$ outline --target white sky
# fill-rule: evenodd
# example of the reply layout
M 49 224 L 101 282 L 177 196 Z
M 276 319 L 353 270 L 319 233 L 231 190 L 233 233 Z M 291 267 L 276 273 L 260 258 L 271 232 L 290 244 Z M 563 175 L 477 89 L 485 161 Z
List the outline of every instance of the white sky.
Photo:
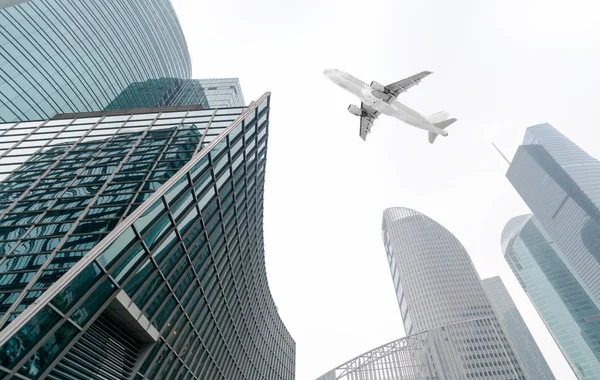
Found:
M 265 231 L 267 268 L 271 289 L 281 316 L 297 344 L 296 375 L 298 380 L 313 379 L 349 359 L 386 342 L 405 336 L 380 234 L 382 212 L 385 207 L 404 206 L 423 212 L 449 229 L 467 248 L 482 278 L 501 275 L 558 380 L 574 379 L 572 372 L 502 257 L 499 234 L 510 217 L 530 212 L 505 177 L 507 166 L 490 144 L 493 140 L 511 160 L 527 126 L 544 122 L 552 124 L 595 157 L 600 157 L 599 126 L 595 116 L 600 85 L 600 29 L 597 23 L 600 5 L 597 1 L 511 0 L 471 0 L 437 1 L 421 0 L 325 1 L 237 0 L 221 1 L 173 0 L 188 42 L 196 78 L 239 77 L 248 103 L 267 91 L 273 92 L 265 198 Z M 368 83 L 372 80 L 387 84 L 427 69 L 435 73 L 398 100 L 426 115 L 445 109 L 459 120 L 432 146 L 427 141 L 427 133 L 382 115 L 365 144 L 358 136 L 359 120 L 345 109 L 358 101 L 325 78 L 321 72 L 328 67 L 344 70 Z

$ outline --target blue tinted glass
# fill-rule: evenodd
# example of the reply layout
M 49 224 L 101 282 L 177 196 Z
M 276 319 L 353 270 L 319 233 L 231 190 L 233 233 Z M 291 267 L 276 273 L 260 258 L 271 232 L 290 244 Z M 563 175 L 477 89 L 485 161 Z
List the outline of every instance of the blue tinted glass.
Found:
M 53 328 L 60 319 L 59 315 L 48 307 L 45 307 L 34 315 L 29 322 L 4 345 L 0 349 L 0 365 L 10 369 L 26 354 L 30 351 L 49 330 Z
M 71 316 L 72 320 L 81 326 L 84 326 L 89 320 L 100 308 L 115 291 L 117 287 L 106 277 L 99 286 L 94 291 L 83 303 Z
M 135 235 L 132 228 L 129 227 L 107 248 L 104 251 L 97 259 L 105 268 L 109 268 L 112 264 L 119 256 L 122 252 L 126 250 L 133 243 L 135 239 Z
M 75 326 L 68 322 L 63 324 L 60 328 L 47 338 L 47 339 L 41 347 L 21 368 L 18 372 L 33 379 L 39 379 L 43 372 L 71 341 L 79 331 Z
M 102 274 L 102 272 L 96 263 L 92 263 L 87 266 L 67 285 L 55 296 L 51 302 L 60 310 L 65 313 L 69 310 L 71 306 L 80 300 L 82 296 L 83 296 Z

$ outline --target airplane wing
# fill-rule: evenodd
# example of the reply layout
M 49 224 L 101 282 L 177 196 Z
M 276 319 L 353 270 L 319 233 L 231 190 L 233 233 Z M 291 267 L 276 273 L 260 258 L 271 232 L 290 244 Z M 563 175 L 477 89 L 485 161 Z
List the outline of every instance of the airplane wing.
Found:
M 394 97 L 397 97 L 400 93 L 405 92 L 409 89 L 415 85 L 419 84 L 421 80 L 431 74 L 433 73 L 429 71 L 423 71 L 423 72 L 416 74 L 412 76 L 393 83 L 386 86 L 386 87 Z
M 364 115 L 360 117 L 360 137 L 365 141 L 368 134 L 370 133 L 375 119 L 379 116 L 380 112 L 365 104 L 361 101 L 361 108 L 364 112 Z

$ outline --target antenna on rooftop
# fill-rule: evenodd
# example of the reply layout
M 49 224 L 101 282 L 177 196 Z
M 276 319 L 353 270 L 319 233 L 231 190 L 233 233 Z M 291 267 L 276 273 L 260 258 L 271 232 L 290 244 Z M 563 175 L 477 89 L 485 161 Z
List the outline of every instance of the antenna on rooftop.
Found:
M 492 143 L 492 144 L 494 147 L 502 157 L 508 164 L 508 165 L 512 164 L 510 162 L 505 156 L 493 142 Z

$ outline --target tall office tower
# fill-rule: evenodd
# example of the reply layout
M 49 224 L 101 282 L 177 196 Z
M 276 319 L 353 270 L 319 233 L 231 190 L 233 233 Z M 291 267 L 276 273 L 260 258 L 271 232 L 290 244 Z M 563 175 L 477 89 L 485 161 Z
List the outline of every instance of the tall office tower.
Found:
M 482 280 L 483 288 L 498 319 L 518 358 L 525 375 L 528 379 L 545 380 L 555 379 L 546 361 L 506 288 L 499 276 Z
M 502 233 L 502 249 L 506 260 L 573 370 L 579 379 L 600 379 L 600 310 L 592 298 L 585 290 L 575 276 L 569 265 L 564 261 L 563 254 L 558 245 L 545 230 L 539 220 L 532 215 L 523 215 L 511 219 L 506 225 Z
M 523 143 L 518 149 L 506 175 L 509 180 L 560 250 L 562 258 L 594 300 L 600 306 L 600 162 L 589 155 L 547 123 L 528 128 Z
M 175 13 L 169 0 L 91 0 L 81 1 L 59 0 L 32 0 L 21 2 L 10 1 L 0 5 L 0 106 L 0 122 L 47 119 L 58 113 L 101 111 L 131 83 L 160 78 L 190 79 L 191 65 L 186 43 Z M 20 3 L 12 6 L 1 7 L 12 3 Z
M 294 379 L 295 344 L 278 315 L 268 287 L 264 259 L 262 226 L 264 181 L 270 97 L 268 93 L 246 107 L 206 110 L 200 105 L 193 106 L 61 115 L 45 121 L 1 124 L 0 166 L 5 176 L 0 186 L 0 379 L 12 376 L 25 379 L 217 379 Z
M 474 320 L 484 320 L 488 322 L 478 332 L 477 338 L 467 338 L 469 331 L 460 331 L 453 338 L 460 352 L 468 353 L 460 356 L 465 378 L 524 379 L 524 374 L 511 346 L 506 338 L 482 287 L 480 280 L 467 252 L 460 242 L 447 230 L 435 221 L 420 213 L 406 208 L 387 208 L 383 214 L 382 234 L 407 336 L 439 327 Z

